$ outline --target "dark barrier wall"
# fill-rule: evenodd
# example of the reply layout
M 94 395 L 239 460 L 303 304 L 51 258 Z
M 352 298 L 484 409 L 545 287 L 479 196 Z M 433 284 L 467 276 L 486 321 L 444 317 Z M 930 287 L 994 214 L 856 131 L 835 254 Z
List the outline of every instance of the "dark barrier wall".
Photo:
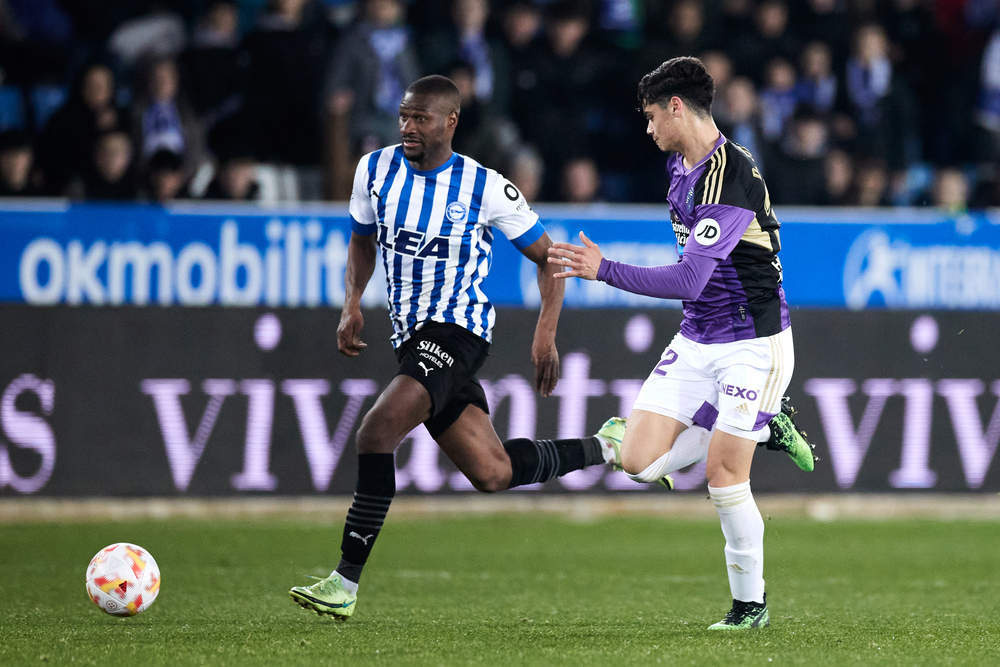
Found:
M 335 334 L 339 312 L 333 309 L 141 308 L 43 308 L 6 304 L 0 310 L 0 495 L 105 496 L 351 493 L 355 475 L 353 436 L 363 414 L 395 372 L 386 311 L 366 310 L 366 352 L 353 360 L 336 353 Z M 799 422 L 817 442 L 821 460 L 813 474 L 802 473 L 782 454 L 758 449 L 752 480 L 755 490 L 774 492 L 888 491 L 895 489 L 997 492 L 1000 474 L 993 461 L 1000 432 L 1000 356 L 995 351 L 1000 314 L 971 312 L 797 311 L 793 315 L 797 361 L 791 392 L 800 411 Z M 482 374 L 500 437 L 570 437 L 593 433 L 608 416 L 627 413 L 642 382 L 677 329 L 680 313 L 670 310 L 565 311 L 558 331 L 563 375 L 556 396 L 542 400 L 531 389 L 530 345 L 536 314 L 510 308 L 499 313 L 495 345 Z M 420 427 L 397 454 L 398 486 L 402 493 L 463 492 L 470 488 Z M 600 467 L 547 484 L 545 492 L 656 492 Z M 680 489 L 705 489 L 704 469 L 698 467 L 676 476 Z

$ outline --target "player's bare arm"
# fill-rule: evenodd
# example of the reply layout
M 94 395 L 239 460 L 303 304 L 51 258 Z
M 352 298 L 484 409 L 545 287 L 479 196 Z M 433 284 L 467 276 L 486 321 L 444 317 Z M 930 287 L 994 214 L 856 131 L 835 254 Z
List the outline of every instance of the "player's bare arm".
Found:
M 543 397 L 551 395 L 558 381 L 560 372 L 559 357 L 555 341 L 557 324 L 562 305 L 565 287 L 558 279 L 562 270 L 548 261 L 550 250 L 554 244 L 546 232 L 536 241 L 522 250 L 522 253 L 537 264 L 537 278 L 541 299 L 541 306 L 532 346 L 532 359 L 535 369 L 535 388 Z
M 338 348 L 341 353 L 350 357 L 358 356 L 367 345 L 361 340 L 360 335 L 364 322 L 361 306 L 361 298 L 374 271 L 376 259 L 375 235 L 365 236 L 353 232 L 348 249 L 348 256 L 345 274 L 345 299 L 337 334 Z
M 569 269 L 555 273 L 556 279 L 564 279 L 572 277 L 578 277 L 590 280 L 596 280 L 603 257 L 597 244 L 593 242 L 581 231 L 579 236 L 583 245 L 582 247 L 567 243 L 553 243 L 548 251 L 548 263 Z

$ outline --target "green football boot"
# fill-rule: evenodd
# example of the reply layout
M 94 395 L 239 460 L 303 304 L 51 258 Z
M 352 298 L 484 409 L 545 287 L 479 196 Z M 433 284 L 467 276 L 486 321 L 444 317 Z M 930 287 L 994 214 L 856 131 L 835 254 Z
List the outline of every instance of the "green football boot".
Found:
M 796 411 L 789 403 L 789 399 L 786 397 L 782 399 L 780 412 L 768 422 L 771 434 L 769 439 L 757 446 L 765 446 L 768 450 L 785 451 L 802 470 L 809 472 L 814 470 L 815 462 L 819 459 L 812 453 L 815 446 L 807 441 L 805 432 L 797 428 L 792 418 Z
M 344 588 L 340 574 L 334 574 L 308 587 L 295 586 L 289 592 L 291 599 L 304 608 L 312 610 L 318 614 L 331 616 L 337 620 L 345 620 L 353 614 L 356 601 L 356 594 L 350 593 Z
M 613 417 L 608 419 L 595 435 L 606 442 L 610 443 L 614 450 L 614 460 L 612 463 L 614 470 L 624 471 L 621 462 L 621 455 L 620 450 L 627 423 L 627 418 Z M 657 482 L 671 491 L 674 487 L 674 483 L 672 478 L 667 474 Z
M 719 630 L 734 630 L 769 627 L 769 613 L 767 607 L 765 594 L 763 603 L 738 601 L 734 599 L 732 609 L 727 614 L 723 620 L 708 627 L 708 629 Z

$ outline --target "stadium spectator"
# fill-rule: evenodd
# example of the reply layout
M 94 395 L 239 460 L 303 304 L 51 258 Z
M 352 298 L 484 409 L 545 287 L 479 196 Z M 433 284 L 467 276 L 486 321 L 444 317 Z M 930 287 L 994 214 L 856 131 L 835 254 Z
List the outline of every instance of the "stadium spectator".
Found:
M 37 145 L 37 159 L 43 174 L 43 186 L 45 194 L 57 196 L 65 193 L 65 189 L 73 177 L 81 175 L 92 163 L 92 147 L 99 134 L 112 130 L 128 128 L 127 112 L 117 104 L 115 78 L 111 68 L 104 64 L 94 63 L 85 68 L 72 89 L 66 103 L 53 114 L 46 125 Z
M 101 133 L 95 141 L 92 152 L 92 161 L 88 169 L 74 179 L 68 188 L 69 196 L 76 199 L 99 200 L 132 201 L 139 195 L 133 162 L 134 151 L 129 134 L 122 130 L 113 129 Z
M 807 105 L 814 111 L 820 114 L 829 114 L 833 112 L 838 97 L 838 80 L 833 71 L 832 54 L 828 44 L 814 41 L 806 45 L 802 53 L 800 75 L 796 86 L 795 96 L 798 103 Z
M 851 25 L 847 10 L 848 3 L 841 0 L 808 0 L 804 2 L 796 2 L 791 5 L 792 13 L 790 21 L 800 38 L 805 41 L 823 44 L 829 47 L 833 71 L 842 71 L 848 57 L 851 34 Z
M 248 57 L 246 104 L 247 121 L 245 136 L 256 141 L 256 152 L 261 161 L 298 167 L 315 168 L 320 164 L 322 143 L 321 116 L 323 82 L 333 39 L 333 33 L 315 0 L 270 0 L 266 11 L 242 45 Z M 318 197 L 318 174 L 313 189 Z M 299 171 L 305 177 L 308 172 Z
M 566 162 L 562 170 L 561 183 L 561 197 L 563 202 L 578 204 L 590 203 L 598 201 L 601 186 L 600 177 L 596 163 L 591 157 L 575 157 Z
M 826 185 L 824 173 L 828 134 L 828 127 L 823 118 L 807 107 L 800 107 L 790 121 L 788 130 L 779 147 L 773 154 L 768 173 L 769 189 L 772 203 L 778 205 L 821 205 L 826 203 Z
M 398 142 L 398 107 L 405 88 L 420 75 L 420 64 L 411 32 L 404 22 L 404 7 L 401 0 L 363 0 L 363 20 L 345 35 L 336 50 L 326 84 L 328 105 L 335 114 L 349 113 L 350 124 L 349 137 L 353 154 L 361 154 Z
M 539 148 L 547 166 L 547 181 L 543 186 L 542 198 L 553 199 L 558 196 L 559 186 L 558 177 L 566 160 L 574 153 L 592 150 L 598 131 L 589 123 L 600 107 L 600 88 L 607 80 L 609 62 L 597 51 L 583 43 L 590 29 L 590 18 L 586 9 L 571 0 L 559 0 L 548 7 L 545 20 L 545 39 L 531 49 L 531 58 L 520 63 L 520 69 L 515 75 L 513 114 L 526 139 Z
M 889 206 L 889 175 L 884 160 L 869 157 L 864 159 L 858 165 L 855 172 L 854 196 L 851 202 L 853 206 L 872 207 Z
M 721 108 L 725 111 L 719 115 L 717 122 L 720 129 L 725 136 L 750 151 L 756 162 L 758 169 L 762 174 L 767 173 L 769 147 L 762 133 L 760 124 L 758 95 L 751 80 L 745 77 L 735 77 L 724 90 L 725 101 Z
M 236 151 L 222 160 L 218 170 L 213 179 L 209 184 L 204 195 L 204 199 L 215 200 L 242 201 L 252 201 L 258 199 L 260 195 L 260 187 L 256 179 L 256 162 L 248 151 Z
M 502 33 L 507 49 L 513 54 L 515 59 L 522 55 L 540 34 L 542 26 L 542 15 L 538 5 L 530 0 L 513 0 L 503 12 L 501 27 Z
M 219 119 L 232 115 L 240 108 L 246 83 L 245 76 L 245 65 L 239 51 L 238 13 L 236 0 L 214 0 L 208 4 L 195 29 L 189 46 L 180 57 L 180 66 L 190 94 L 192 106 L 204 119 L 209 128 Z
M 490 6 L 488 0 L 451 0 L 451 20 L 446 29 L 439 29 L 426 35 L 418 43 L 421 61 L 425 72 L 447 75 L 456 64 L 462 64 L 472 72 L 475 98 L 479 103 L 489 105 L 501 114 L 509 111 L 510 85 L 510 68 L 505 48 L 501 41 L 487 38 L 486 27 Z
M 845 206 L 850 204 L 853 194 L 852 190 L 854 178 L 854 165 L 851 157 L 845 150 L 834 148 L 827 153 L 824 162 L 824 180 L 825 196 L 824 205 L 833 206 Z
M 0 134 L 0 197 L 17 197 L 36 196 L 38 192 L 32 181 L 34 155 L 30 138 L 23 132 L 15 130 L 10 130 Z
M 915 153 L 916 129 L 913 118 L 913 100 L 905 81 L 894 73 L 893 66 L 888 56 L 888 44 L 884 29 L 877 24 L 870 23 L 860 26 L 855 33 L 855 47 L 847 66 L 846 89 L 857 131 L 855 147 L 859 154 L 876 157 L 885 161 L 891 171 L 900 171 L 918 157 Z
M 725 92 L 728 85 L 733 78 L 733 63 L 723 50 L 708 50 L 700 54 L 699 58 L 703 63 L 715 82 L 716 88 L 716 98 L 713 104 L 713 113 L 717 115 L 726 115 L 726 107 Z
M 509 179 L 528 201 L 536 200 L 540 194 L 544 177 L 545 167 L 543 159 L 539 151 L 530 145 L 522 145 L 513 158 Z
M 164 150 L 176 155 L 184 155 L 184 170 L 187 176 L 192 176 L 205 160 L 204 141 L 204 131 L 201 121 L 181 89 L 177 63 L 171 58 L 154 58 L 141 68 L 131 109 L 133 141 L 139 152 L 139 164 L 144 165 L 158 151 Z
M 661 4 L 667 15 L 660 17 L 652 16 L 647 29 L 649 40 L 639 54 L 638 61 L 635 65 L 636 71 L 644 73 L 671 58 L 682 55 L 692 56 L 715 47 L 716 41 L 709 28 L 705 15 L 705 9 L 701 0 L 679 0 L 672 4 Z
M 512 120 L 501 114 L 491 104 L 480 99 L 476 93 L 474 72 L 470 67 L 462 65 L 450 72 L 450 77 L 459 89 L 461 96 L 461 123 L 457 126 L 453 140 L 453 145 L 456 151 L 473 158 L 485 166 L 506 172 L 521 144 L 519 130 Z
M 737 74 L 751 78 L 757 86 L 762 86 L 765 81 L 767 64 L 776 58 L 782 58 L 788 62 L 796 62 L 799 50 L 799 40 L 788 30 L 788 6 L 783 0 L 764 0 L 753 9 L 753 31 L 743 32 L 727 42 L 727 51 L 736 66 Z
M 945 167 L 937 170 L 934 178 L 932 190 L 932 206 L 951 213 L 963 213 L 968 211 L 970 191 L 968 180 L 961 169 L 953 167 Z
M 767 141 L 778 142 L 785 133 L 787 123 L 794 113 L 797 105 L 796 74 L 794 67 L 786 60 L 782 58 L 776 58 L 768 62 L 765 87 L 760 91 L 761 125 L 764 137 Z
M 177 199 L 187 198 L 184 190 L 188 180 L 183 157 L 169 149 L 161 148 L 156 151 L 147 162 L 146 168 L 145 199 L 161 204 L 166 204 Z

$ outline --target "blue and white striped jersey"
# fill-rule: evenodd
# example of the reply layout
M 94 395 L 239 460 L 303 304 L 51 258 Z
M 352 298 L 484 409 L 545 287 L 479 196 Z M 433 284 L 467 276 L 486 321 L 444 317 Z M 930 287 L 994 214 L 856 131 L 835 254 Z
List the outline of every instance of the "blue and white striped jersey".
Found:
M 491 248 L 496 227 L 521 250 L 542 236 L 544 229 L 518 189 L 499 173 L 457 153 L 435 170 L 421 171 L 413 169 L 403 155 L 401 144 L 377 150 L 363 157 L 357 167 L 350 205 L 353 231 L 360 235 L 376 235 L 387 278 L 388 301 L 394 329 L 392 341 L 395 348 L 404 342 L 419 323 L 432 321 L 457 324 L 489 341 L 495 318 L 494 308 L 480 286 L 492 263 Z

